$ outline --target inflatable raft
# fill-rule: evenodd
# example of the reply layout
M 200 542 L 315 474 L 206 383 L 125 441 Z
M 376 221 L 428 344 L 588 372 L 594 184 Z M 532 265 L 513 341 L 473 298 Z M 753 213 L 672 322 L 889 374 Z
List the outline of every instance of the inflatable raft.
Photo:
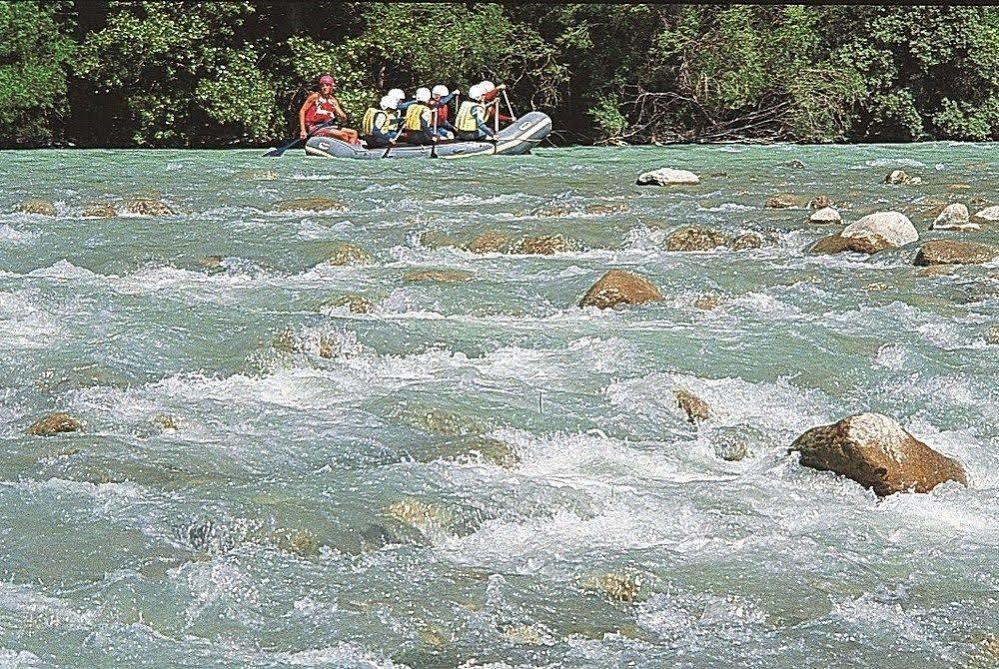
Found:
M 324 137 L 312 137 L 306 143 L 305 150 L 308 155 L 333 158 L 375 159 L 388 158 L 438 158 L 451 159 L 495 155 L 520 155 L 529 153 L 536 145 L 550 134 L 552 125 L 550 117 L 541 112 L 533 111 L 518 118 L 498 133 L 496 141 L 448 141 L 435 145 L 420 145 L 400 144 L 390 147 L 371 149 L 353 146 L 340 140 Z

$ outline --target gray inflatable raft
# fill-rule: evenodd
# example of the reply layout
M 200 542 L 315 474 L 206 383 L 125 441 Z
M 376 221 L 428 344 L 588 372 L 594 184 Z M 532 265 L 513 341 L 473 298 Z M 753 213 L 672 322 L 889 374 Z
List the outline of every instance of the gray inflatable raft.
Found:
M 451 141 L 439 143 L 435 146 L 400 144 L 392 147 L 369 149 L 353 146 L 340 140 L 323 137 L 312 137 L 306 142 L 305 150 L 308 155 L 326 157 L 365 159 L 398 158 L 436 158 L 453 159 L 478 156 L 527 154 L 551 132 L 552 121 L 545 113 L 533 111 L 518 118 L 497 134 L 497 141 Z

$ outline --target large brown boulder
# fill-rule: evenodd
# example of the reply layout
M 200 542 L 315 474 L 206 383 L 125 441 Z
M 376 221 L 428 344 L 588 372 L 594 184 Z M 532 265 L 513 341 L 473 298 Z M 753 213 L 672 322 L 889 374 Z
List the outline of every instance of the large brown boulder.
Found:
M 681 388 L 677 388 L 672 390 L 678 406 L 687 415 L 689 422 L 694 423 L 706 420 L 710 417 L 710 407 L 706 402 L 686 389 Z
M 643 278 L 623 270 L 613 269 L 604 274 L 587 292 L 579 303 L 580 307 L 592 306 L 603 309 L 615 307 L 622 304 L 640 304 L 652 301 L 659 301 L 664 299 L 663 295 L 655 285 Z
M 507 249 L 511 241 L 509 235 L 493 231 L 487 231 L 477 236 L 468 243 L 465 248 L 470 252 L 478 254 L 497 253 L 502 253 Z
M 815 427 L 805 432 L 792 444 L 791 450 L 800 452 L 800 463 L 806 467 L 833 472 L 847 477 L 874 491 L 879 497 L 905 491 L 928 492 L 941 483 L 952 480 L 967 485 L 966 473 L 958 462 L 939 453 L 915 438 L 889 417 L 875 413 L 865 413 L 848 417 L 830 425 Z
M 761 237 L 758 234 L 749 232 L 751 233 L 744 233 L 733 239 L 729 246 L 734 251 L 738 251 L 761 248 L 763 241 Z
M 971 264 L 986 263 L 999 256 L 999 248 L 992 246 L 978 243 L 946 240 L 933 240 L 925 243 L 921 246 L 915 257 L 914 264 L 926 266 L 933 265 Z
M 338 266 L 367 264 L 372 262 L 373 258 L 367 251 L 360 247 L 346 242 L 337 242 L 332 247 L 330 256 L 328 260 L 329 264 Z
M 117 212 L 114 206 L 108 203 L 95 203 L 87 206 L 81 211 L 81 217 L 88 218 L 114 218 L 117 216 Z
M 710 251 L 720 246 L 726 245 L 728 238 L 723 234 L 711 229 L 695 227 L 686 227 L 675 230 L 668 235 L 665 241 L 666 251 Z
M 83 424 L 78 420 L 66 413 L 62 412 L 57 412 L 45 416 L 34 423 L 27 430 L 27 434 L 34 436 L 49 436 L 61 433 L 79 431 L 83 429 Z

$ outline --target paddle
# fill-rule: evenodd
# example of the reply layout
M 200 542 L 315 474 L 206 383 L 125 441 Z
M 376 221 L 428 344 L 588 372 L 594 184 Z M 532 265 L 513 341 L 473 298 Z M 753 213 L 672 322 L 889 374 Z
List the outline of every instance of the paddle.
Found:
M 280 157 L 283 153 L 299 144 L 303 144 L 319 130 L 327 126 L 334 124 L 336 121 L 335 119 L 317 125 L 313 129 L 311 133 L 309 133 L 305 139 L 297 138 L 285 145 L 279 148 L 275 148 L 263 155 L 263 157 Z

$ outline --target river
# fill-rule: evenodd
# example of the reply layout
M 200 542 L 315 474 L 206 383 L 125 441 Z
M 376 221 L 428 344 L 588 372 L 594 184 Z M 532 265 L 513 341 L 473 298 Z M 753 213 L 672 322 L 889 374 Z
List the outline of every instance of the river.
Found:
M 960 234 L 927 231 L 939 203 L 998 204 L 996 145 L 937 143 L 901 146 L 713 146 L 541 149 L 529 157 L 459 161 L 350 161 L 260 157 L 261 151 L 0 151 L 0 665 L 14 667 L 879 667 L 994 667 L 999 661 L 999 348 L 986 335 L 999 321 L 999 274 L 995 263 L 937 276 L 917 275 L 911 247 L 867 255 L 809 255 L 806 247 L 839 227 L 807 224 L 807 209 L 763 209 L 769 195 L 830 196 L 849 222 L 878 209 L 906 212 L 924 239 Z M 879 499 L 853 481 L 803 468 L 786 448 L 805 429 L 864 411 L 882 412 L 966 467 L 970 484 Z M 586 289 L 611 267 L 650 278 L 667 297 L 661 302 L 605 312 L 576 306 Z M 664 251 L 664 236 L 684 224 L 761 236 L 762 248 L 691 253 Z M 468 252 L 461 247 L 483 232 L 564 236 L 568 250 L 551 255 Z M 133 197 L 162 199 L 177 215 L 81 218 L 85 206 Z M 664 165 L 699 173 L 698 186 L 639 188 L 637 174 Z M 53 410 L 69 412 L 84 430 L 45 438 L 26 434 L 27 426 Z M 679 387 L 707 401 L 710 419 L 691 425 L 672 398 Z M 336 211 L 278 210 L 281 200 L 327 197 L 343 203 Z M 345 241 L 364 250 L 368 262 L 330 265 Z M 53 201 L 55 217 L 16 212 L 27 197 Z M 894 168 L 923 178 L 920 187 L 881 183 Z M 999 243 L 995 230 L 963 237 Z

